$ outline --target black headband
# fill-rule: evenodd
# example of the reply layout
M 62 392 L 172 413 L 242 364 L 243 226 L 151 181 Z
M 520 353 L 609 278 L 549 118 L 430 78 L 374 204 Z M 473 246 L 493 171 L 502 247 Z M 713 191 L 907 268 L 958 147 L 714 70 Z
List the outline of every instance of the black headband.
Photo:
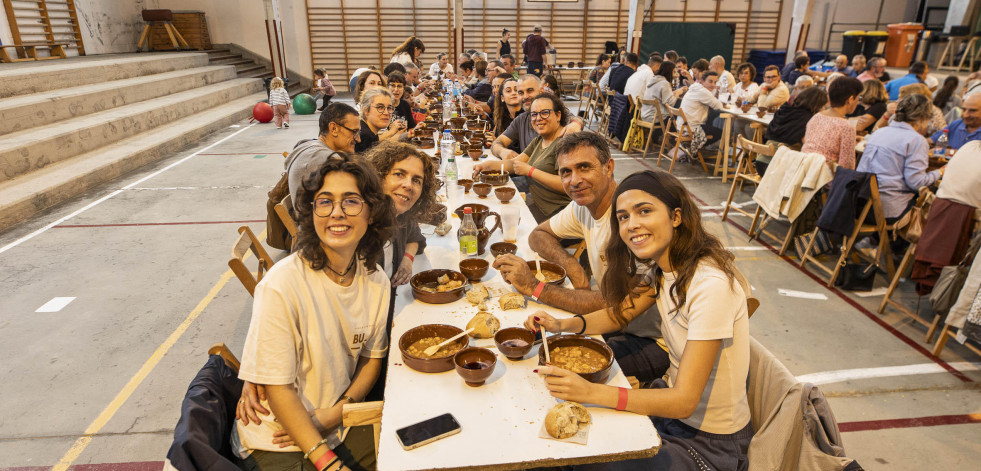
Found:
M 650 194 L 661 201 L 672 210 L 681 207 L 681 202 L 670 194 L 662 183 L 663 176 L 658 174 L 662 174 L 665 172 L 657 172 L 648 170 L 631 174 L 618 184 L 617 188 L 614 195 L 614 204 L 621 194 L 630 190 L 640 190 Z

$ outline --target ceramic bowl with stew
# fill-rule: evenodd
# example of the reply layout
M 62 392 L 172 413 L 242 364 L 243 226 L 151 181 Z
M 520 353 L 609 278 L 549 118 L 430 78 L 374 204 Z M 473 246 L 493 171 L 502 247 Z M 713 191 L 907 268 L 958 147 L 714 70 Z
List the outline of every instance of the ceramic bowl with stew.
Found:
M 409 141 L 419 149 L 431 149 L 435 148 L 435 142 L 432 138 L 418 137 L 414 137 Z
M 418 273 L 410 279 L 410 284 L 415 298 L 423 302 L 431 304 L 445 304 L 458 300 L 464 296 L 466 287 L 468 280 L 464 274 L 456 271 L 445 269 L 433 269 Z M 459 286 L 441 291 L 439 278 L 444 275 L 448 276 L 450 283 L 459 282 Z
M 481 278 L 487 274 L 490 264 L 487 260 L 476 258 L 470 258 L 459 261 L 459 265 L 460 271 L 472 282 L 480 281 Z
M 494 189 L 496 197 L 500 200 L 502 204 L 506 204 L 514 197 L 516 193 L 516 189 L 511 187 L 507 187 L 502 186 Z
M 545 283 L 558 286 L 563 286 L 566 276 L 566 272 L 564 268 L 559 265 L 549 261 L 541 260 L 540 262 L 542 273 L 546 278 Z M 526 262 L 533 275 L 537 272 L 536 262 L 534 260 Z
M 449 371 L 455 367 L 453 361 L 456 353 L 469 346 L 469 337 L 465 335 L 442 349 L 446 354 L 438 357 L 428 358 L 410 353 L 410 348 L 417 342 L 427 338 L 438 337 L 444 340 L 448 339 L 464 331 L 456 326 L 441 324 L 424 324 L 408 330 L 399 338 L 399 348 L 404 363 L 414 370 L 425 373 L 437 373 Z
M 465 140 L 467 131 L 454 129 L 450 131 L 452 136 L 457 142 L 462 142 Z
M 501 186 L 507 184 L 509 177 L 509 173 L 506 171 L 502 173 L 499 171 L 487 171 L 479 173 L 479 177 L 481 182 L 490 184 L 494 186 Z
M 493 187 L 490 183 L 475 183 L 472 187 L 474 192 L 478 195 L 478 197 L 482 199 L 487 197 L 490 193 Z
M 482 145 L 478 145 L 480 146 L 472 147 L 468 148 L 467 153 L 474 161 L 478 161 L 483 155 L 483 149 Z
M 456 372 L 463 378 L 467 385 L 476 387 L 481 385 L 493 374 L 497 361 L 497 357 L 495 353 L 488 349 L 479 347 L 470 347 L 459 351 L 453 358 L 453 362 Z
M 509 242 L 497 242 L 490 245 L 490 249 L 491 253 L 495 258 L 502 255 L 507 254 L 515 254 L 517 250 L 517 245 Z
M 495 343 L 499 351 L 507 358 L 514 361 L 520 360 L 532 350 L 535 340 L 535 333 L 527 329 L 515 327 L 500 329 L 495 336 Z
M 473 180 L 469 179 L 461 179 L 457 181 L 458 186 L 463 186 L 465 190 L 465 193 L 469 193 L 471 188 L 474 183 Z
M 604 383 L 608 380 L 613 360 L 613 352 L 606 343 L 588 336 L 570 334 L 550 335 L 547 340 L 548 347 L 553 366 L 558 366 L 569 369 L 569 365 L 564 363 L 559 359 L 563 356 L 556 356 L 556 349 L 575 348 L 582 349 L 585 353 L 588 349 L 589 357 L 601 364 L 599 369 L 589 372 L 576 372 L 582 377 L 588 381 L 595 383 Z M 545 365 L 545 351 L 544 347 L 539 349 L 539 365 Z M 584 355 L 576 355 L 580 358 Z M 583 358 L 584 362 L 589 361 Z
M 448 122 L 453 130 L 462 130 L 467 119 L 463 117 L 457 117 L 455 118 L 449 118 Z

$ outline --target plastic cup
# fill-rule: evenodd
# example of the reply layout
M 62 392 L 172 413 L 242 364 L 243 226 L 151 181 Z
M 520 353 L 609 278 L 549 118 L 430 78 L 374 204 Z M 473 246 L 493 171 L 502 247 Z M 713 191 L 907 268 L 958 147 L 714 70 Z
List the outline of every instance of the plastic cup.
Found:
M 516 243 L 517 239 L 518 228 L 520 221 L 520 212 L 519 208 L 512 206 L 508 206 L 500 209 L 504 239 L 505 242 Z

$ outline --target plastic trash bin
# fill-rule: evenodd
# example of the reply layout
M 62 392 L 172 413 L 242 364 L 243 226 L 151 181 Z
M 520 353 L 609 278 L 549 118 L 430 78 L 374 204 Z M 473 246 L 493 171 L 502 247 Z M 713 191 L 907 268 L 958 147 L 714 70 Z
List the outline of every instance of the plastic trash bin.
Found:
M 864 38 L 863 53 L 868 60 L 874 56 L 884 56 L 888 37 L 888 33 L 884 31 L 867 31 Z M 888 65 L 892 66 L 891 61 Z
M 922 24 L 916 23 L 903 23 L 899 24 L 887 24 L 888 38 L 885 53 L 885 58 L 890 66 L 904 68 L 909 66 L 912 61 L 918 39 L 919 33 L 924 29 Z
M 842 53 L 848 57 L 849 63 L 855 55 L 862 54 L 866 33 L 865 31 L 855 30 L 844 32 L 842 36 Z

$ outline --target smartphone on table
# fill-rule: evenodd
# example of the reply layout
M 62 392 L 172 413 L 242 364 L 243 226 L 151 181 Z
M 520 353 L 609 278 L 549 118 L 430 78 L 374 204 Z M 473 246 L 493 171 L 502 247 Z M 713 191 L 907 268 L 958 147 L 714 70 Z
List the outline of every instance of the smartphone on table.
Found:
M 461 431 L 460 425 L 452 414 L 448 413 L 396 430 L 396 435 L 402 447 L 407 450 L 411 450 L 455 434 Z

